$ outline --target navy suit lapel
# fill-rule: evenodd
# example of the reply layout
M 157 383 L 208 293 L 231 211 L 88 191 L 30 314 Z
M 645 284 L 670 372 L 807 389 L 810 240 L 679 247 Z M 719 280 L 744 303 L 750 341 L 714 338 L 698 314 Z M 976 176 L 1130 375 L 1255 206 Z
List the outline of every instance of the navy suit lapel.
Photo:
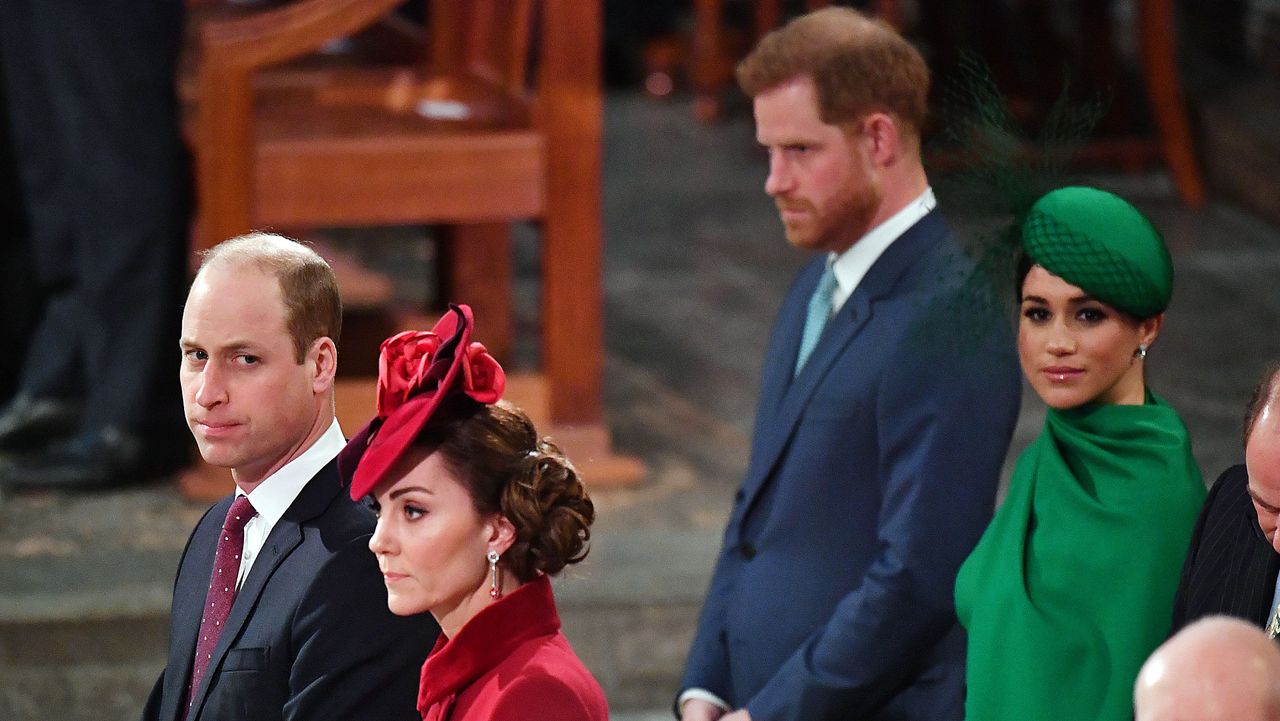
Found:
M 781 309 L 766 352 L 763 366 L 760 398 L 758 402 L 756 436 L 767 432 L 771 424 L 763 421 L 777 413 L 793 380 L 793 371 L 803 331 L 808 301 L 814 290 L 824 268 L 825 258 L 819 257 L 805 266 L 800 272 Z
M 200 689 L 194 690 L 194 702 L 189 718 L 195 719 L 209 692 L 210 685 L 219 675 L 216 671 L 257 606 L 259 598 L 270 579 L 280 565 L 303 540 L 302 525 L 323 513 L 341 487 L 334 459 L 308 482 L 294 502 L 271 530 L 241 589 L 237 593 L 225 626 L 215 647 Z
M 805 311 L 825 259 L 819 259 L 806 267 L 797 283 L 799 297 L 788 297 L 789 314 L 775 335 L 779 348 L 770 348 L 753 444 L 753 457 L 742 489 L 743 501 L 741 508 L 748 509 L 779 460 L 810 398 L 848 346 L 872 318 L 877 300 L 890 294 L 902 276 L 940 240 L 946 235 L 946 226 L 939 211 L 933 210 L 891 244 L 870 268 L 848 300 L 828 322 L 812 354 L 798 376 L 792 377 Z
M 181 704 L 186 701 L 187 685 L 190 679 L 196 642 L 214 560 L 221 521 L 225 516 L 235 496 L 229 495 L 209 509 L 193 533 L 182 561 L 183 568 L 195 569 L 184 573 L 180 572 L 175 589 L 171 614 L 172 651 L 165 672 L 163 701 L 159 718 L 176 721 L 181 718 Z

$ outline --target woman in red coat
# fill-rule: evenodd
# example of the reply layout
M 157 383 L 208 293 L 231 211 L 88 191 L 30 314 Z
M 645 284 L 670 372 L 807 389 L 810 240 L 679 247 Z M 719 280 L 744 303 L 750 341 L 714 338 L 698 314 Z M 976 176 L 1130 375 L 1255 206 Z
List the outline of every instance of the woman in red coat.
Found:
M 371 497 L 379 519 L 369 544 L 383 571 L 391 611 L 402 616 L 430 611 L 443 631 L 422 669 L 418 708 L 427 721 L 608 721 L 604 694 L 563 637 L 548 576 L 585 557 L 594 508 L 573 467 L 554 444 L 540 439 L 525 413 L 501 400 L 504 372 L 479 343 L 470 343 L 472 320 L 468 306 L 453 306 L 431 332 L 404 332 L 382 343 L 377 417 L 351 441 L 339 463 L 353 471 L 351 497 Z

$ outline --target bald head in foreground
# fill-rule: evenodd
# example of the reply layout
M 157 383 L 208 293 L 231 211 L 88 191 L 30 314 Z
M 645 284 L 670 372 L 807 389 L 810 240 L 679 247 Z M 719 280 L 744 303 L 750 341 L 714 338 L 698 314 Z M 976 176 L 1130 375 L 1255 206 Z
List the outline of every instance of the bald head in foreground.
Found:
M 1215 616 L 1200 620 L 1188 626 L 1157 649 L 1142 667 L 1134 690 L 1136 721 L 1280 721 L 1280 648 L 1255 626 L 1234 618 Z

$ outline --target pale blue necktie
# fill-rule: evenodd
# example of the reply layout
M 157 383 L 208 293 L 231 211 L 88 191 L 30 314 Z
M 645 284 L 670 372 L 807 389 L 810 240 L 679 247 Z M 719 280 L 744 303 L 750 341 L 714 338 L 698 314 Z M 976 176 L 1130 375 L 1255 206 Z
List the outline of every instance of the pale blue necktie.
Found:
M 832 265 L 829 261 L 809 301 L 807 314 L 795 367 L 794 374 L 798 376 L 817 344 L 823 329 L 831 314 L 833 297 L 837 284 Z

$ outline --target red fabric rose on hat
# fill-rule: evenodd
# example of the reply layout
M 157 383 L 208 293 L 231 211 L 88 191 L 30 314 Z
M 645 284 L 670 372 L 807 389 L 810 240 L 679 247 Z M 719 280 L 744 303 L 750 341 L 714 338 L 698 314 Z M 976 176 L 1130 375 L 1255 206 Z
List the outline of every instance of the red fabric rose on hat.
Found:
M 430 331 L 405 331 L 387 339 L 381 345 L 377 399 L 377 416 L 349 442 L 339 458 L 339 466 L 344 479 L 350 479 L 350 496 L 357 500 L 370 492 L 393 467 L 446 398 L 454 393 L 462 393 L 479 403 L 497 403 L 505 389 L 505 372 L 481 343 L 470 342 L 473 319 L 469 306 L 453 304 Z
M 462 365 L 463 375 L 463 391 L 479 403 L 493 403 L 501 398 L 505 387 L 505 373 L 499 364 L 487 351 L 484 345 L 478 342 L 473 342 L 467 347 Z
M 404 331 L 383 341 L 380 350 L 377 398 L 377 416 L 384 419 L 388 417 L 407 400 L 422 384 L 433 359 L 444 341 L 435 333 L 430 331 Z

